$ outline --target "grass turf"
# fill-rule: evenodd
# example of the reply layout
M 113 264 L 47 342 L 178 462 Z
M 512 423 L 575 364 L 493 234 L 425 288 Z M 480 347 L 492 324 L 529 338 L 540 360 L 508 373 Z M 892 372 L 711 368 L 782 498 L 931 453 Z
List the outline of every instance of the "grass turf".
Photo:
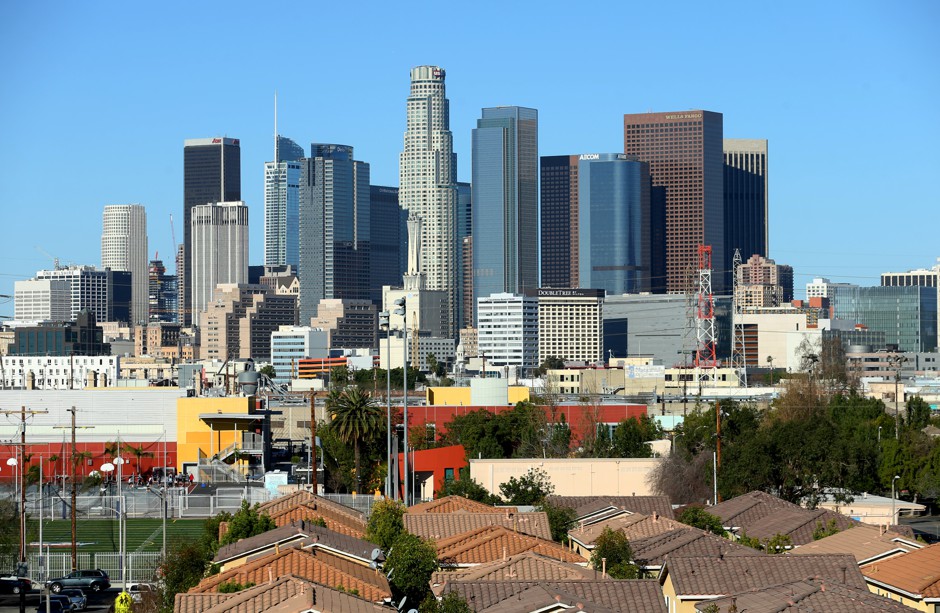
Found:
M 77 540 L 80 544 L 79 551 L 83 553 L 108 552 L 118 552 L 118 521 L 114 519 L 79 519 L 77 523 Z M 162 547 L 162 519 L 128 518 L 126 524 L 127 552 L 160 552 Z M 167 545 L 182 541 L 194 541 L 199 539 L 203 532 L 204 519 L 167 519 Z M 60 544 L 64 547 L 52 547 L 53 552 L 68 550 L 71 542 L 71 524 L 69 520 L 46 520 L 43 525 L 43 541 L 47 544 Z M 30 532 L 33 541 L 38 541 L 38 523 L 31 521 Z

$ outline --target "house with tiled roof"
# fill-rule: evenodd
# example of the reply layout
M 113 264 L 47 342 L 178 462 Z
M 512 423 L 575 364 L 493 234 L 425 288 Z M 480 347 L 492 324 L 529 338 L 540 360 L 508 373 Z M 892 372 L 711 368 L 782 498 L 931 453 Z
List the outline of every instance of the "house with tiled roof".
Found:
M 583 611 L 626 613 L 666 613 L 658 583 L 654 580 L 608 580 L 561 581 L 469 581 L 448 583 L 442 593 L 458 592 L 468 603 L 473 610 L 490 612 L 505 611 L 515 613 L 519 611 L 578 611 L 578 603 L 584 605 Z M 539 587 L 546 589 L 556 605 L 543 595 L 533 599 L 531 593 L 523 596 L 530 589 Z M 513 602 L 526 602 L 522 609 L 512 609 Z
M 268 613 L 304 613 L 310 611 L 317 611 L 323 613 L 379 613 L 390 609 L 366 601 L 346 593 L 315 584 L 293 575 L 285 575 L 264 583 L 233 593 L 185 593 L 175 595 L 174 613 L 257 613 L 261 611 Z
M 545 503 L 571 509 L 575 512 L 576 520 L 580 522 L 590 523 L 606 519 L 623 511 L 648 515 L 655 515 L 672 518 L 674 514 L 668 496 L 561 496 L 553 495 L 546 497 Z
M 515 507 L 498 507 L 471 500 L 465 497 L 457 495 L 452 495 L 413 505 L 406 510 L 410 514 L 430 514 L 453 513 L 481 513 L 485 514 L 500 513 L 515 513 L 519 510 Z
M 431 588 L 435 595 L 440 595 L 447 583 L 458 581 L 501 581 L 505 580 L 528 581 L 575 581 L 604 579 L 600 572 L 583 566 L 560 561 L 556 559 L 529 551 L 492 562 L 465 568 L 438 571 L 432 574 Z
M 869 524 L 862 524 L 792 549 L 788 555 L 804 555 L 840 553 L 853 555 L 859 565 L 863 565 L 897 556 L 923 547 L 923 545 L 907 535 Z
M 925 612 L 932 613 L 940 609 L 940 543 L 888 559 L 875 562 L 861 567 L 861 571 L 870 590 L 874 593 L 887 597 Z
M 362 513 L 350 508 L 317 495 L 307 490 L 299 490 L 291 494 L 277 498 L 259 506 L 258 511 L 267 515 L 275 522 L 276 526 L 281 527 L 296 521 L 311 521 L 321 519 L 326 523 L 326 527 L 333 531 L 359 538 L 364 536 L 366 528 L 366 521 Z
M 795 556 L 762 554 L 755 551 L 753 555 L 697 556 L 667 556 L 658 580 L 669 613 L 694 613 L 697 603 L 759 588 L 810 578 L 816 578 L 845 584 L 861 589 L 866 588 L 865 581 L 853 557 L 848 555 L 819 555 Z
M 392 597 L 389 585 L 384 575 L 364 565 L 356 563 L 323 550 L 290 548 L 271 553 L 204 579 L 189 593 L 206 593 L 217 592 L 222 583 L 236 582 L 242 584 L 253 583 L 257 585 L 281 576 L 289 574 L 328 588 L 339 588 L 371 602 L 381 602 Z
M 658 576 L 668 556 L 695 556 L 719 558 L 725 556 L 754 556 L 756 550 L 703 530 L 689 526 L 684 527 L 650 537 L 632 540 L 630 544 L 633 551 L 633 561 L 645 576 L 654 578 Z
M 914 609 L 859 588 L 835 582 L 816 579 L 807 579 L 788 583 L 749 590 L 722 598 L 700 602 L 696 606 L 697 611 L 720 613 L 787 613 L 810 612 L 843 613 L 912 613 Z
M 270 553 L 276 548 L 298 547 L 307 548 L 322 548 L 336 555 L 367 565 L 372 562 L 376 546 L 368 541 L 330 530 L 321 526 L 302 521 L 296 521 L 289 524 L 221 547 L 213 562 L 221 566 L 222 571 L 243 564 L 247 561 Z
M 569 540 L 572 549 L 587 559 L 589 559 L 596 540 L 605 529 L 622 532 L 631 542 L 637 539 L 647 538 L 675 530 L 688 528 L 688 526 L 669 517 L 661 516 L 657 514 L 649 515 L 637 514 L 625 514 L 589 524 L 581 524 L 568 532 Z
M 584 564 L 584 559 L 576 553 L 553 541 L 514 531 L 502 526 L 488 526 L 435 542 L 440 564 L 446 567 L 465 567 L 492 562 L 530 551 L 565 562 Z
M 551 541 L 551 530 L 547 514 L 543 512 L 470 513 L 457 512 L 455 513 L 427 513 L 415 514 L 407 513 L 403 516 L 404 526 L 407 531 L 420 537 L 437 541 L 488 526 L 501 526 L 513 531 L 528 534 Z
M 736 531 L 753 523 L 781 509 L 798 510 L 802 508 L 798 505 L 794 504 L 762 491 L 756 490 L 719 503 L 706 509 L 711 514 L 720 518 L 724 527 L 730 531 Z

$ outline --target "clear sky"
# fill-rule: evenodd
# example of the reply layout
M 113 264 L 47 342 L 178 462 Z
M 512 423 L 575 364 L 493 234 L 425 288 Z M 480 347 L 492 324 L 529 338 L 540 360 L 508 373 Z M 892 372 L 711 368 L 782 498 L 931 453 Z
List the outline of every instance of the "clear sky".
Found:
M 357 158 L 371 163 L 373 184 L 397 185 L 410 67 L 423 63 L 445 67 L 460 181 L 470 181 L 470 135 L 482 106 L 525 105 L 540 110 L 540 155 L 623 151 L 622 114 L 635 112 L 704 109 L 724 113 L 724 137 L 769 139 L 771 258 L 794 267 L 797 296 L 813 276 L 877 286 L 879 272 L 932 266 L 940 255 L 940 2 L 864 2 L 431 2 L 25 2 L 0 3 L 0 214 L 3 223 L 0 294 L 13 294 L 13 283 L 53 264 L 43 251 L 65 262 L 100 265 L 101 210 L 105 204 L 143 203 L 147 208 L 151 252 L 172 263 L 171 213 L 182 241 L 182 149 L 184 139 L 225 135 L 242 139 L 242 196 L 251 208 L 251 261 L 263 261 L 263 162 L 272 159 L 273 95 L 279 93 L 279 132 L 308 148 L 311 141 L 353 144 Z M 13 316 L 12 302 L 5 301 L 0 314 Z

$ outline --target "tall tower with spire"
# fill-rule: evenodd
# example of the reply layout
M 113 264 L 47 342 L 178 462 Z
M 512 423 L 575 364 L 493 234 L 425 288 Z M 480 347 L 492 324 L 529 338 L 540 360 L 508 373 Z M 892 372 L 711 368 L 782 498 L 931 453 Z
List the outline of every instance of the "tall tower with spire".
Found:
M 456 217 L 457 205 L 456 158 L 453 152 L 453 137 L 449 127 L 449 104 L 445 90 L 445 71 L 437 66 L 418 66 L 411 70 L 410 94 L 407 100 L 407 119 L 403 150 L 400 156 L 400 205 L 420 221 L 420 264 L 425 276 L 427 289 L 441 291 L 446 294 L 447 329 L 449 337 L 454 338 L 456 327 L 457 290 L 457 236 Z
M 277 125 L 277 96 L 275 92 L 274 125 L 274 160 L 264 164 L 264 264 L 270 266 L 292 265 L 296 271 L 299 261 L 299 183 L 301 166 L 299 160 L 304 157 L 304 149 L 291 139 L 279 135 Z

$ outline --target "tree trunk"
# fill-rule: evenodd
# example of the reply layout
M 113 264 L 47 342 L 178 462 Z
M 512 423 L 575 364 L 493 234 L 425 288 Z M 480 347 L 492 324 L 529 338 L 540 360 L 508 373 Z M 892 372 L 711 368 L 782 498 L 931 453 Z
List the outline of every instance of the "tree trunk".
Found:
M 360 466 L 360 444 L 358 440 L 354 445 L 354 455 L 355 477 L 355 491 L 358 495 L 360 492 L 361 487 Z

